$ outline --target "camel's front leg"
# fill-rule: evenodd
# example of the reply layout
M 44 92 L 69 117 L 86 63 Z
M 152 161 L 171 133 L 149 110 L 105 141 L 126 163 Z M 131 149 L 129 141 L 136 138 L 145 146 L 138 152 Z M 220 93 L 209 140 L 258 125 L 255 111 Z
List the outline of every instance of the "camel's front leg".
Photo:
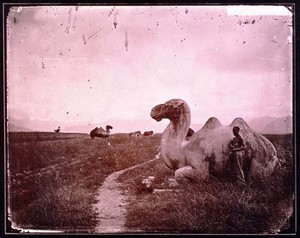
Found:
M 175 179 L 178 181 L 191 180 L 195 180 L 196 178 L 195 173 L 192 167 L 190 166 L 185 166 L 180 168 L 175 171 Z
M 176 170 L 175 173 L 175 179 L 178 180 L 204 180 L 208 179 L 209 175 L 209 170 L 208 163 L 203 163 L 202 166 L 193 167 L 189 165 L 183 167 Z

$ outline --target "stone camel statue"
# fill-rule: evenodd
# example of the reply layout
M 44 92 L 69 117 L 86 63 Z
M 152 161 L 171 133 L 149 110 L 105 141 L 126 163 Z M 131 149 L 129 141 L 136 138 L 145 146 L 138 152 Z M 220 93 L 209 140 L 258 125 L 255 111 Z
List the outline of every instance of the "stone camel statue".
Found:
M 153 131 L 145 131 L 143 134 L 143 136 L 152 136 L 153 135 Z
M 209 159 L 213 157 L 214 161 L 214 171 L 215 175 L 221 175 L 225 173 L 229 157 L 230 150 L 228 144 L 233 137 L 232 128 L 237 125 L 240 129 L 240 133 L 245 143 L 245 154 L 248 159 L 248 176 L 255 176 L 262 177 L 270 175 L 274 170 L 275 166 L 279 163 L 276 150 L 272 143 L 266 138 L 253 130 L 247 124 L 242 118 L 235 118 L 229 126 L 222 125 L 218 119 L 213 117 L 209 119 L 201 129 L 194 133 L 187 141 L 186 136 L 190 126 L 191 118 L 190 108 L 186 102 L 180 99 L 173 99 L 156 106 L 151 111 L 150 116 L 157 121 L 164 119 L 169 119 L 170 123 L 162 134 L 161 145 L 161 156 L 165 163 L 170 169 L 175 170 L 175 179 L 180 179 L 201 180 L 208 179 L 209 175 Z
M 130 138 L 131 137 L 141 137 L 142 136 L 141 131 L 134 131 L 136 132 L 132 132 L 128 134 Z
M 105 130 L 101 127 L 99 128 L 97 127 L 93 129 L 90 133 L 91 140 L 92 139 L 94 139 L 96 137 L 105 138 L 109 137 L 111 133 L 110 130 L 114 128 L 113 127 L 109 125 L 107 125 Z

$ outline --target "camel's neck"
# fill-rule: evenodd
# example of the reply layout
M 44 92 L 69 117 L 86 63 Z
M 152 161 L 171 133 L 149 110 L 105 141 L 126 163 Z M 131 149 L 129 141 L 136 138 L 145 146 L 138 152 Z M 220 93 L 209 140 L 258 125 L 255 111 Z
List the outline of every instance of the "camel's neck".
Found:
M 165 163 L 169 168 L 173 169 L 177 169 L 182 167 L 185 165 L 185 161 L 184 156 L 183 147 L 186 141 L 186 137 L 190 124 L 190 115 L 188 114 L 189 115 L 184 114 L 184 116 L 181 116 L 179 120 L 175 121 L 171 121 L 170 123 L 162 135 L 161 146 L 161 155 Z
M 165 163 L 168 167 L 175 170 L 179 168 L 184 167 L 186 164 L 185 156 L 184 147 L 187 141 L 186 138 L 187 133 L 190 126 L 190 113 L 189 108 L 185 108 L 178 120 L 172 120 L 165 130 L 162 135 L 161 144 L 161 156 Z
M 175 121 L 171 121 L 170 123 L 163 134 L 163 138 L 165 141 L 165 142 L 169 141 L 173 143 L 180 144 L 185 141 L 186 141 L 186 136 L 190 126 L 190 113 L 186 113 L 182 115 L 181 116 L 179 119 Z

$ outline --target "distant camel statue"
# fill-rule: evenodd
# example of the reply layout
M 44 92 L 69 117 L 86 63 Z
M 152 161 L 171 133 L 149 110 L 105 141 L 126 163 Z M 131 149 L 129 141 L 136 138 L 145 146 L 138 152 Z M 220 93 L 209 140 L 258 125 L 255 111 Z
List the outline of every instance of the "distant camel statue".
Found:
M 53 130 L 57 133 L 59 133 L 61 129 L 60 130 L 60 126 L 59 125 L 58 129 Z
M 153 135 L 153 131 L 146 131 L 142 134 L 145 136 L 149 136 Z
M 110 130 L 114 128 L 113 127 L 109 125 L 107 125 L 105 130 L 101 127 L 99 128 L 97 127 L 93 129 L 90 133 L 91 140 L 92 139 L 94 139 L 96 137 L 102 138 L 106 138 L 110 136 Z
M 226 170 L 229 159 L 230 149 L 228 145 L 233 136 L 232 131 L 235 126 L 240 128 L 240 134 L 245 143 L 245 158 L 244 163 L 238 167 L 244 171 L 237 171 L 236 169 L 230 170 L 230 173 L 235 175 L 236 171 L 245 173 L 245 177 L 264 177 L 272 174 L 276 166 L 279 162 L 276 150 L 272 143 L 265 137 L 256 132 L 251 128 L 247 124 L 242 118 L 235 118 L 229 126 L 222 125 L 217 118 L 211 117 L 200 130 L 195 133 L 187 141 L 186 137 L 190 126 L 191 118 L 190 108 L 186 102 L 180 99 L 173 99 L 162 104 L 155 106 L 150 113 L 151 117 L 157 121 L 160 121 L 165 118 L 170 120 L 169 124 L 162 135 L 161 142 L 161 156 L 167 166 L 171 169 L 175 170 L 175 179 L 185 179 L 198 180 L 207 179 L 209 175 L 210 160 L 213 160 L 213 167 L 214 175 L 222 174 L 226 174 Z
M 129 133 L 129 137 L 141 137 L 141 131 L 137 131 Z

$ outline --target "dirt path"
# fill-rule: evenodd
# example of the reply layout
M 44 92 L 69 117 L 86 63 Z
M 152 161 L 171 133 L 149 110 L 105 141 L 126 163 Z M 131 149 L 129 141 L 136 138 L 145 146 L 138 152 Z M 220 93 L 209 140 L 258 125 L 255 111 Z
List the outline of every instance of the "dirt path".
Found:
M 156 158 L 141 164 L 136 165 L 132 167 L 119 171 L 113 173 L 107 177 L 98 191 L 97 199 L 98 203 L 94 205 L 94 207 L 98 213 L 98 224 L 95 229 L 95 233 L 124 233 L 129 231 L 125 226 L 126 217 L 125 219 L 126 212 L 127 196 L 122 192 L 121 184 L 117 182 L 117 178 L 126 171 L 133 169 L 151 162 L 157 160 L 158 158 L 157 156 Z

